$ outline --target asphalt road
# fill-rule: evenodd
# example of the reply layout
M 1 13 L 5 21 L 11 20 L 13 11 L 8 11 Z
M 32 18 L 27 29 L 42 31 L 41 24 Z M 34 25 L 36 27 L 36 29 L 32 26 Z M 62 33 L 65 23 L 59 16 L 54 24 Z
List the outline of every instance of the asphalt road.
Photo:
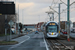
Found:
M 24 37 L 17 40 L 26 39 L 22 41 L 18 44 L 14 45 L 0 45 L 0 50 L 46 50 L 46 48 L 44 40 L 44 36 L 42 32 L 38 33 L 40 34 L 35 34 L 34 32 L 32 33 L 31 33 L 27 35 L 25 35 L 29 38 L 24 38 Z

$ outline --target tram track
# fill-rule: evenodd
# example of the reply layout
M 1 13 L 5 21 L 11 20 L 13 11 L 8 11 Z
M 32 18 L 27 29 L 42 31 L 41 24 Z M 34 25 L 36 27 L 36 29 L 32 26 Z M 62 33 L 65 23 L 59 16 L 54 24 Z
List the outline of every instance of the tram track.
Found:
M 66 45 L 60 41 L 56 39 L 52 40 L 52 39 L 47 40 L 46 38 L 46 40 L 49 46 L 50 50 L 72 50 L 72 48 Z

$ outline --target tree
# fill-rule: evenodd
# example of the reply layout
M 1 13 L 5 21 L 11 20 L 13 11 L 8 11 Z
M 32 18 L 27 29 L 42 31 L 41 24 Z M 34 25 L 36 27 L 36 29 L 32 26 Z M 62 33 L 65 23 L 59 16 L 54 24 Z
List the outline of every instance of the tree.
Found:
M 9 21 L 11 20 L 15 22 L 15 15 L 7 15 L 7 19 L 6 21 L 5 19 L 5 15 L 0 15 L 0 34 L 4 34 L 5 32 L 5 22 L 7 21 L 7 26 L 9 30 L 10 26 L 8 24 Z

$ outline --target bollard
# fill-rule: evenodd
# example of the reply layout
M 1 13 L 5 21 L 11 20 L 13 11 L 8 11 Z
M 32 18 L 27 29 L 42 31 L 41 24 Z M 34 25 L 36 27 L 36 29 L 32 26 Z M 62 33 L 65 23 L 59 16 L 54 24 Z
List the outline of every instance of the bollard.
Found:
M 70 42 L 70 41 L 69 37 L 67 40 Z

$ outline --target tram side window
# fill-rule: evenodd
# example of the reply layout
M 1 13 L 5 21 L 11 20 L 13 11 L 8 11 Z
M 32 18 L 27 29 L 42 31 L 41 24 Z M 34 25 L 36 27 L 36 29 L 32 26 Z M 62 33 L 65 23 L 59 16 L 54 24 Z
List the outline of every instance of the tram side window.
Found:
M 57 32 L 57 26 L 48 26 L 48 32 Z

